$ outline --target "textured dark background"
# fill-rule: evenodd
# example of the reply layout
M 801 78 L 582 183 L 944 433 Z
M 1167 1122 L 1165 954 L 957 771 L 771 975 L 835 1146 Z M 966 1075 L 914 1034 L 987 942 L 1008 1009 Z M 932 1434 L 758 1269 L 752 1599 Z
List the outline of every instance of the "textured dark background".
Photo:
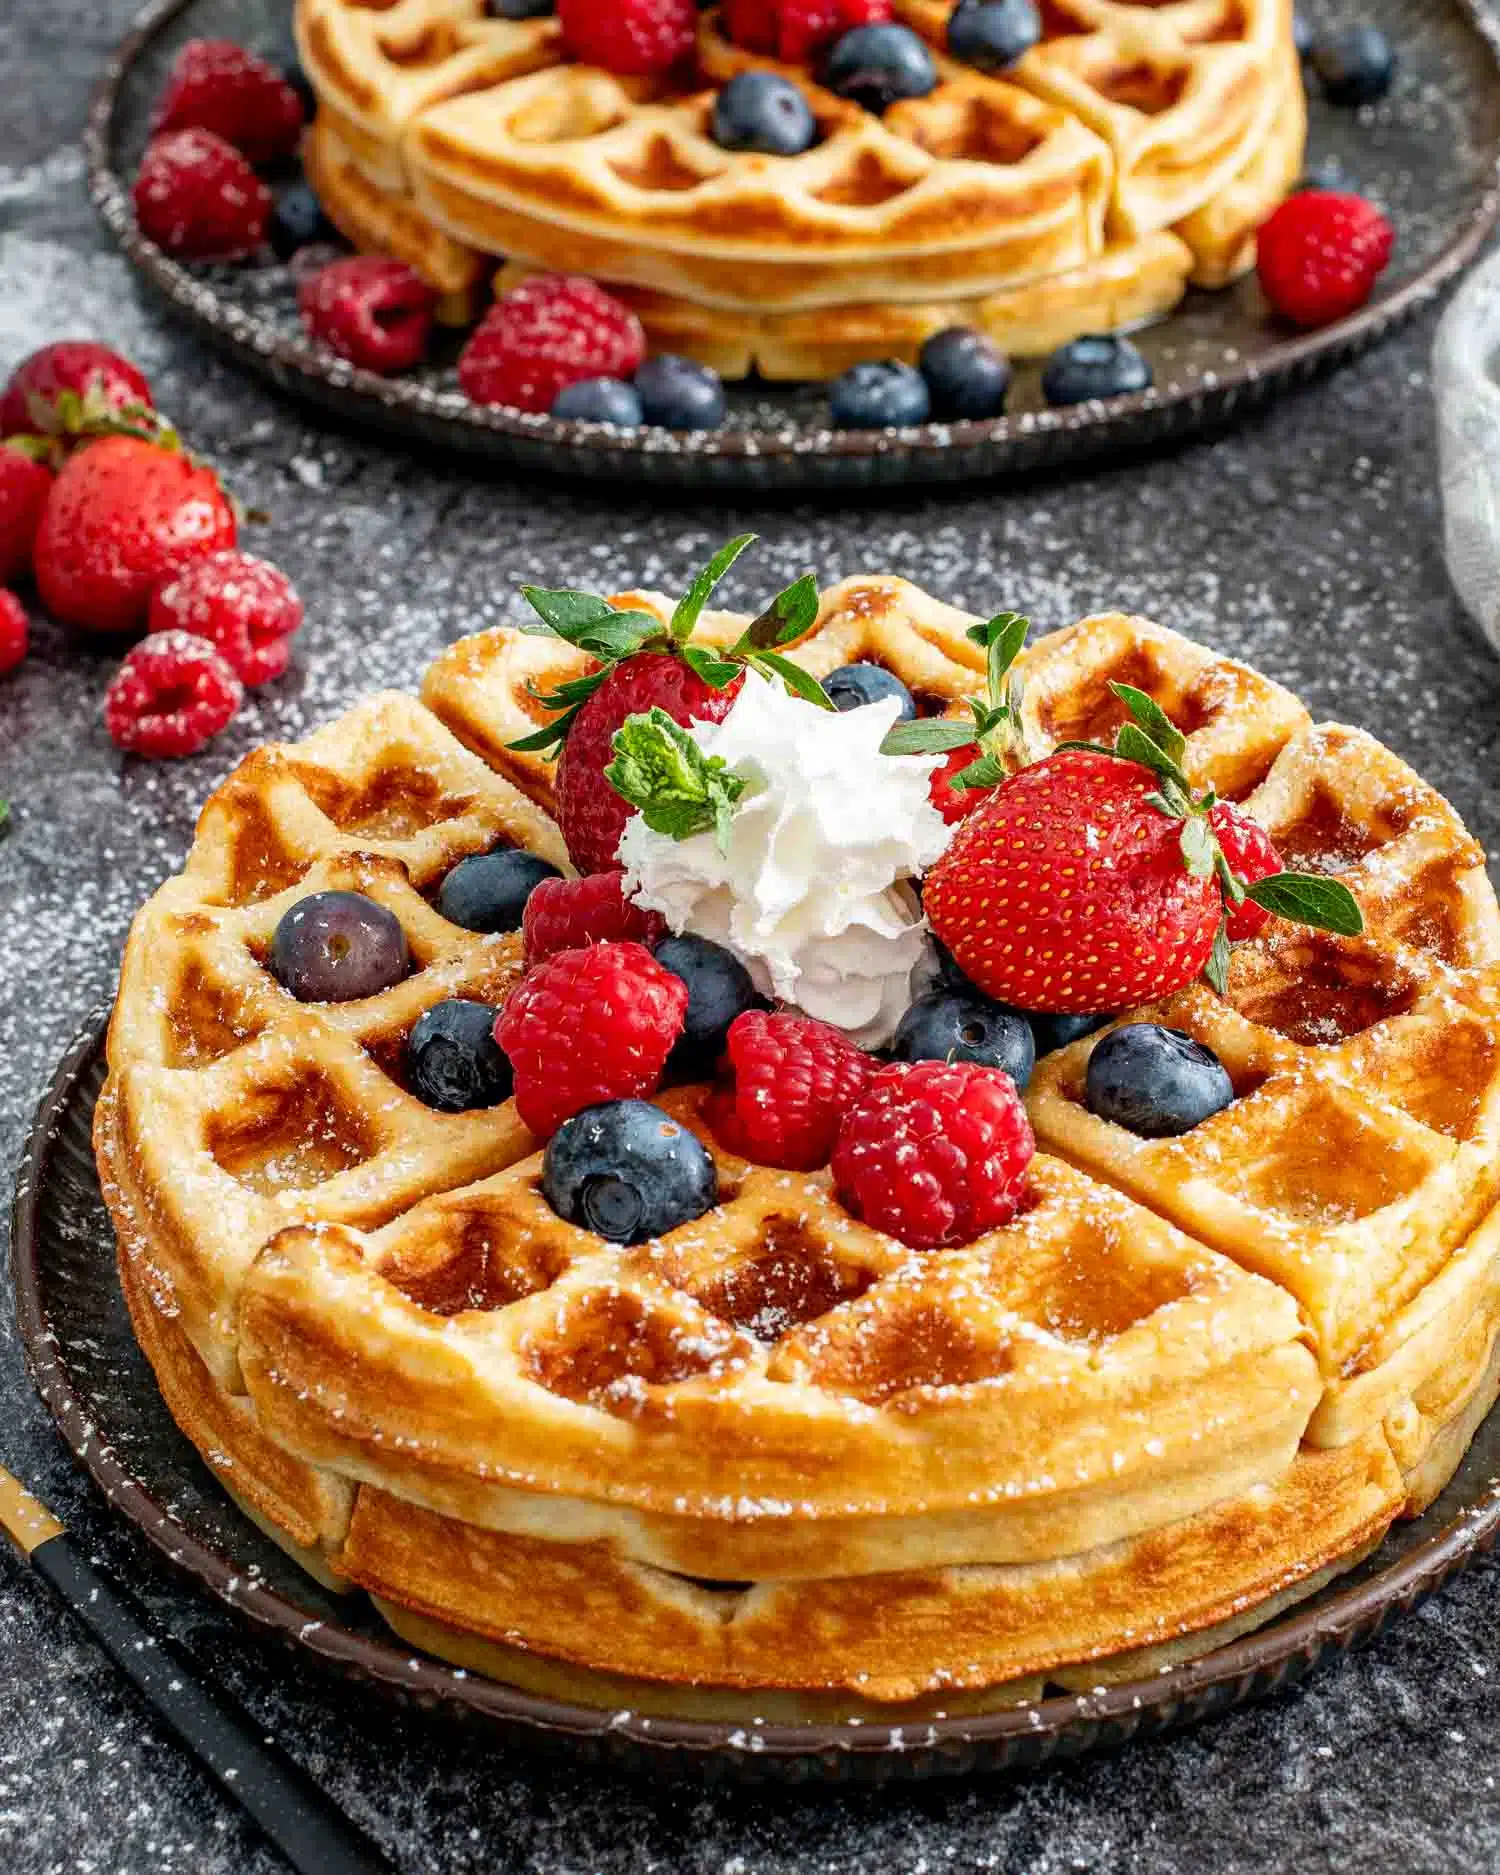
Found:
M 1500 671 L 1459 614 L 1442 570 L 1427 367 L 1432 320 L 1225 440 L 1068 482 L 845 509 L 707 509 L 487 481 L 307 423 L 160 322 L 90 223 L 74 143 L 91 74 L 129 16 L 120 0 L 5 0 L 0 27 L 0 367 L 60 332 L 109 338 L 139 359 L 197 446 L 220 462 L 245 500 L 275 517 L 252 541 L 295 576 L 310 606 L 297 667 L 198 759 L 170 768 L 121 763 L 98 723 L 109 664 L 41 624 L 37 655 L 0 689 L 0 794 L 14 802 L 15 831 L 0 846 L 0 1168 L 8 1181 L 33 1102 L 83 1012 L 108 991 L 131 909 L 183 857 L 197 801 L 236 758 L 265 737 L 296 737 L 376 683 L 410 684 L 445 640 L 514 614 L 516 583 L 674 585 L 731 531 L 754 526 L 766 540 L 737 597 L 813 568 L 825 581 L 859 569 L 894 569 L 975 608 L 1017 606 L 1048 628 L 1105 605 L 1133 608 L 1243 655 L 1303 693 L 1316 712 L 1368 725 L 1443 789 L 1487 843 L 1500 836 Z M 207 1671 L 229 1685 L 412 1873 L 531 1870 L 544 1875 L 839 1875 L 1287 1870 L 1466 1871 L 1500 1863 L 1500 1631 L 1495 1568 L 1484 1563 L 1377 1644 L 1291 1693 L 1185 1736 L 1009 1782 L 846 1796 L 670 1792 L 520 1756 L 400 1718 L 257 1649 L 225 1616 L 174 1586 L 77 1478 L 26 1381 L 7 1299 L 0 1306 L 0 1460 L 27 1477 L 160 1611 Z M 47 1596 L 0 1553 L 0 1866 L 21 1875 L 267 1875 L 279 1865 L 176 1752 Z

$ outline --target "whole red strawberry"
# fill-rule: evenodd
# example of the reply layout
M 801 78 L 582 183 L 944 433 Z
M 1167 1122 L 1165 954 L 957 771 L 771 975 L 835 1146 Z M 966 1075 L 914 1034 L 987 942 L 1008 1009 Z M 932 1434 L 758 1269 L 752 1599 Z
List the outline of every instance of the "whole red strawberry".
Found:
M 85 631 L 109 633 L 131 630 L 143 622 L 153 592 L 166 576 L 189 560 L 234 546 L 237 532 L 235 513 L 214 472 L 175 450 L 132 437 L 107 437 L 92 443 L 68 460 L 49 494 L 35 542 L 34 571 L 42 601 L 58 619 Z
M 649 946 L 666 931 L 665 921 L 657 914 L 643 910 L 624 896 L 622 872 L 600 872 L 579 879 L 545 878 L 532 891 L 525 904 L 522 924 L 525 963 L 529 969 L 557 952 L 605 942 L 636 942 Z
M 722 11 L 724 30 L 732 41 L 750 50 L 768 54 L 785 63 L 808 63 L 834 39 L 856 26 L 888 23 L 892 17 L 891 0 L 724 0 Z
M 84 415 L 130 410 L 147 414 L 154 406 L 149 382 L 135 366 L 105 345 L 85 340 L 64 340 L 45 345 L 21 361 L 13 370 L 0 403 L 0 437 L 25 433 L 60 434 L 64 427 L 58 412 L 58 399 L 68 393 L 78 400 Z
M 238 150 L 209 130 L 191 129 L 164 133 L 149 143 L 131 194 L 141 232 L 169 254 L 183 259 L 227 261 L 246 257 L 262 245 L 273 205 L 270 192 Z
M 27 656 L 30 646 L 29 623 L 26 612 L 19 599 L 14 593 L 0 588 L 0 676 L 8 675 L 20 666 Z
M 609 1100 L 648 1097 L 655 1092 L 685 1018 L 689 995 L 686 983 L 656 963 L 644 946 L 633 943 L 605 943 L 557 953 L 528 974 L 501 1009 L 494 1034 L 515 1072 L 514 1094 L 522 1121 L 540 1137 L 548 1137 L 566 1120 L 587 1107 Z
M 1228 865 L 1244 884 L 1249 884 L 1280 872 L 1282 868 L 1280 857 L 1266 830 L 1230 804 L 1222 803 L 1210 809 L 1209 817 Z M 1241 904 L 1229 911 L 1225 928 L 1227 938 L 1233 943 L 1257 937 L 1268 922 L 1270 913 L 1247 897 Z
M 1035 1144 L 1026 1112 L 1012 1080 L 999 1069 L 968 1062 L 925 1061 L 909 1066 L 898 1064 L 880 1070 L 844 1117 L 832 1157 L 832 1174 L 840 1199 L 854 1216 L 919 1251 L 970 1242 L 1010 1222 L 1022 1205 Z
M 193 753 L 230 723 L 243 701 L 243 689 L 231 668 L 209 642 L 175 631 L 150 635 L 129 652 L 106 694 L 104 713 L 106 729 L 115 745 L 124 751 L 154 759 L 180 758 Z
M 1395 237 L 1391 224 L 1371 203 L 1352 193 L 1309 189 L 1288 197 L 1260 228 L 1257 240 L 1257 271 L 1263 291 L 1274 310 L 1303 328 L 1317 328 L 1336 321 L 1364 305 L 1390 259 Z
M 360 367 L 384 375 L 412 368 L 426 356 L 437 296 L 409 265 L 390 257 L 359 255 L 334 261 L 300 282 L 297 305 L 305 328 L 343 357 Z
M 567 48 L 576 59 L 622 76 L 647 76 L 665 73 L 683 61 L 694 50 L 697 22 L 697 0 L 557 0 L 556 14 Z
M 150 602 L 149 629 L 154 632 L 179 630 L 207 640 L 219 651 L 245 685 L 258 685 L 284 674 L 290 658 L 290 640 L 303 621 L 303 604 L 289 578 L 267 560 L 228 548 L 187 562 L 169 575 L 157 588 Z
M 35 539 L 54 479 L 51 469 L 17 449 L 0 445 L 0 584 L 8 584 L 31 571 Z
M 267 163 L 292 155 L 296 148 L 305 122 L 302 101 L 280 70 L 259 55 L 229 40 L 195 39 L 185 43 L 174 62 L 153 117 L 153 133 L 196 128 L 211 131 L 242 152 L 253 163 Z
M 560 391 L 574 382 L 598 376 L 629 378 L 645 358 L 646 336 L 636 315 L 592 280 L 576 276 L 537 275 L 522 282 L 491 307 L 465 347 L 458 365 L 459 386 L 472 401 L 540 413 L 548 412 Z
M 757 1164 L 812 1171 L 829 1162 L 842 1118 L 867 1083 L 877 1064 L 839 1031 L 814 1019 L 786 1012 L 747 1011 L 736 1018 L 728 1031 L 726 1065 L 733 1082 L 710 1100 L 709 1119 L 726 1147 Z

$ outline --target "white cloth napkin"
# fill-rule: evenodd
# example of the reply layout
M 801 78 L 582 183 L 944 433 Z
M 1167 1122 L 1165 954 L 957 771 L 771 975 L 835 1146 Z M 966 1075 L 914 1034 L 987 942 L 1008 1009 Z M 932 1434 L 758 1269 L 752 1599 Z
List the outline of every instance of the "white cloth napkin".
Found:
M 1440 321 L 1433 352 L 1433 379 L 1437 408 L 1441 487 L 1444 505 L 1445 551 L 1449 574 L 1464 605 L 1495 649 L 1500 650 L 1500 255 L 1492 254 L 1462 285 Z

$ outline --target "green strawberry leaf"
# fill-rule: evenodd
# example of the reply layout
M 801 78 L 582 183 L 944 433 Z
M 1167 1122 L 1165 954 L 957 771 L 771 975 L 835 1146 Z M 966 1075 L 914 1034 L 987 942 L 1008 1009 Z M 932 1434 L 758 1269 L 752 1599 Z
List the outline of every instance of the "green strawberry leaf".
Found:
M 620 620 L 639 621 L 643 628 L 648 621 L 651 631 L 661 631 L 660 622 L 644 612 L 618 612 L 601 596 L 568 589 L 552 590 L 528 585 L 521 588 L 522 595 L 553 634 L 572 644 L 579 645 L 583 635 L 611 622 Z
M 987 683 L 992 704 L 999 704 L 1003 696 L 1006 676 L 1024 644 L 1029 627 L 1029 619 L 1013 611 L 1000 614 L 988 621 L 985 627 L 987 651 Z
M 1111 681 L 1108 688 L 1128 709 L 1135 724 L 1146 733 L 1173 766 L 1180 765 L 1185 748 L 1185 738 L 1158 704 L 1146 693 L 1131 685 Z
M 826 711 L 833 712 L 835 707 L 818 680 L 809 673 L 778 653 L 770 650 L 761 650 L 746 658 L 747 664 L 761 674 L 778 677 L 793 694 Z
M 1150 735 L 1134 722 L 1126 722 L 1118 731 L 1113 752 L 1122 758 L 1134 762 L 1151 770 L 1165 781 L 1185 786 L 1180 770 Z
M 951 778 L 950 787 L 969 789 L 986 789 L 996 786 L 1007 779 L 1009 772 L 1004 763 L 993 753 L 986 752 Z
M 697 574 L 674 610 L 670 624 L 672 636 L 679 643 L 683 643 L 691 637 L 709 597 L 737 559 L 757 538 L 754 534 L 746 533 L 734 538 L 719 549 L 704 568 Z
M 1209 825 L 1203 817 L 1193 814 L 1183 821 L 1180 837 L 1180 846 L 1186 870 L 1194 878 L 1206 880 L 1214 876 L 1217 842 Z
M 701 646 L 689 644 L 682 647 L 683 659 L 700 679 L 711 688 L 721 691 L 739 675 L 743 667 L 739 662 L 726 660 Z
M 752 778 L 730 769 L 720 757 L 706 757 L 690 733 L 658 707 L 629 716 L 613 739 L 614 761 L 604 770 L 605 778 L 621 797 L 642 813 L 648 827 L 679 841 L 713 828 L 722 851 L 726 847 L 735 805 L 752 785 Z
M 1245 896 L 1276 916 L 1344 936 L 1359 936 L 1364 930 L 1363 918 L 1357 903 L 1345 885 L 1326 876 L 1281 872 L 1251 883 L 1246 889 Z
M 1227 920 L 1221 918 L 1216 932 L 1212 949 L 1204 970 L 1204 976 L 1213 988 L 1222 996 L 1227 995 L 1231 949 L 1227 933 Z
M 815 622 L 819 606 L 819 596 L 816 581 L 810 573 L 802 576 L 773 600 L 770 606 L 751 623 L 733 648 L 733 653 L 742 656 L 753 651 L 779 648 L 805 635 Z
M 1221 848 L 1215 841 L 1215 866 L 1226 902 L 1230 907 L 1237 907 L 1244 902 L 1246 891 L 1244 883 L 1232 870 Z
M 951 718 L 930 718 L 921 720 L 896 723 L 881 743 L 880 753 L 892 756 L 944 753 L 977 743 L 977 733 L 973 726 Z

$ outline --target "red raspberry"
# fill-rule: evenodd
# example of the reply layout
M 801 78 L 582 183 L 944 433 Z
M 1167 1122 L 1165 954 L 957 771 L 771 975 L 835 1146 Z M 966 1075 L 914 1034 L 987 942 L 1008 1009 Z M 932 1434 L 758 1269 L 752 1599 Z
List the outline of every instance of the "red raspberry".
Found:
M 529 969 L 557 952 L 601 943 L 634 942 L 649 946 L 665 933 L 665 921 L 657 914 L 643 910 L 624 897 L 622 872 L 601 872 L 574 880 L 558 878 L 544 880 L 529 894 L 523 916 L 524 959 Z
M 426 354 L 437 298 L 429 286 L 404 262 L 380 256 L 357 256 L 338 259 L 302 281 L 298 290 L 298 309 L 306 330 L 355 365 L 384 375 L 415 367 Z
M 604 771 L 613 759 L 612 740 L 627 717 L 659 706 L 676 722 L 723 721 L 743 684 L 741 676 L 719 691 L 704 683 L 682 660 L 667 653 L 644 652 L 614 666 L 571 724 L 556 771 L 555 790 L 558 819 L 573 862 L 582 872 L 608 871 L 615 866 L 619 839 L 634 809 L 604 780 Z
M 168 576 L 151 598 L 148 627 L 151 632 L 181 631 L 211 642 L 245 685 L 258 685 L 283 674 L 290 658 L 290 639 L 303 621 L 303 603 L 286 575 L 263 559 L 230 548 L 189 562 Z
M 497 1019 L 495 1036 L 514 1068 L 516 1105 L 523 1121 L 537 1136 L 548 1137 L 565 1121 L 592 1104 L 616 1099 L 648 1097 L 656 1091 L 672 1048 L 682 1030 L 688 1002 L 687 984 L 657 964 L 641 944 L 612 942 L 559 952 L 532 971 L 506 1001 Z
M 724 0 L 722 12 L 725 34 L 734 42 L 752 51 L 769 54 L 786 63 L 809 63 L 834 39 L 856 26 L 888 23 L 892 18 L 891 0 Z
M 296 150 L 304 122 L 303 104 L 280 70 L 259 55 L 228 40 L 194 39 L 184 45 L 176 58 L 153 117 L 152 134 L 193 128 L 212 131 L 257 164 L 290 156 Z
M 1257 823 L 1228 803 L 1221 803 L 1210 810 L 1209 819 L 1231 869 L 1248 885 L 1283 870 L 1281 860 L 1267 832 Z M 1235 943 L 1258 936 L 1271 914 L 1247 898 L 1239 907 L 1229 911 L 1225 933 Z
M 35 540 L 54 477 L 50 469 L 16 449 L 0 446 L 0 584 L 17 579 L 30 571 Z
M 879 1071 L 844 1118 L 832 1158 L 833 1179 L 841 1200 L 854 1216 L 917 1250 L 971 1242 L 1014 1218 L 1026 1189 L 1026 1172 L 1036 1148 L 1025 1109 L 1010 1077 L 996 1068 L 965 1062 L 923 1061 L 910 1066 L 895 1064 Z
M 117 748 L 149 758 L 176 758 L 196 752 L 231 721 L 243 701 L 243 688 L 228 663 L 209 642 L 185 632 L 173 631 L 149 635 L 129 652 L 105 695 L 105 726 Z
M 642 76 L 664 73 L 687 58 L 696 43 L 697 0 L 557 0 L 557 17 L 566 45 L 576 59 L 622 76 Z
M 865 1087 L 876 1063 L 835 1028 L 807 1017 L 784 1012 L 770 1014 L 752 1010 L 737 1016 L 727 1035 L 727 1060 L 733 1072 L 733 1087 L 716 1095 L 710 1103 L 712 1124 L 728 1148 L 757 1163 L 797 1170 L 813 1170 L 829 1162 L 843 1116 Z
M 929 786 L 929 793 L 932 804 L 947 824 L 956 825 L 963 820 L 988 797 L 992 790 L 977 788 L 957 788 L 951 785 L 954 776 L 980 758 L 979 746 L 970 744 L 949 752 L 941 766 L 933 771 Z
M 8 675 L 24 661 L 29 649 L 29 621 L 21 602 L 14 593 L 0 589 L 0 676 Z
M 531 412 L 548 412 L 559 392 L 571 383 L 595 376 L 629 378 L 645 358 L 645 334 L 635 314 L 590 279 L 556 274 L 535 276 L 524 281 L 491 307 L 463 350 L 458 367 L 460 388 L 475 403 L 505 405 Z
M 74 392 L 88 407 L 103 410 L 133 408 L 148 412 L 154 407 L 149 382 L 134 365 L 104 345 L 84 340 L 52 342 L 27 356 L 12 372 L 0 405 L 0 437 L 29 432 L 56 434 L 60 427 L 56 417 L 56 401 L 62 392 Z
M 169 254 L 185 259 L 228 260 L 245 257 L 262 245 L 272 205 L 271 194 L 239 151 L 209 130 L 192 129 L 165 133 L 148 144 L 132 193 L 140 231 Z
M 1322 327 L 1355 311 L 1368 300 L 1378 277 L 1389 261 L 1395 239 L 1393 227 L 1375 207 L 1356 194 L 1324 190 L 1305 190 L 1286 199 L 1259 229 L 1257 266 L 1261 286 L 1273 309 L 1302 328 Z

